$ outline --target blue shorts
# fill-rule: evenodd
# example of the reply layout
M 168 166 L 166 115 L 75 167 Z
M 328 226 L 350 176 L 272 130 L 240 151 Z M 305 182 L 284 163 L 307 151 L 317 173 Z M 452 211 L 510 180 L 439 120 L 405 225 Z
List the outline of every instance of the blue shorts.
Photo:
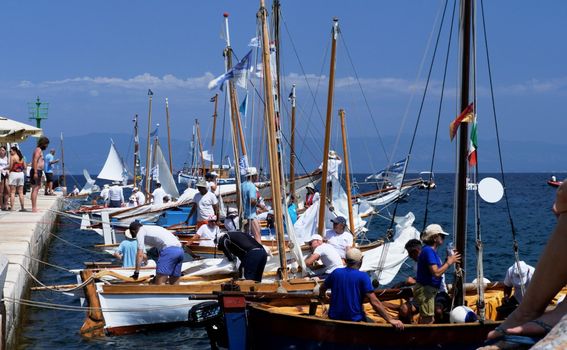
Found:
M 184 257 L 184 250 L 180 247 L 168 247 L 160 251 L 159 258 L 157 262 L 156 273 L 162 275 L 176 277 L 181 277 L 181 268 Z

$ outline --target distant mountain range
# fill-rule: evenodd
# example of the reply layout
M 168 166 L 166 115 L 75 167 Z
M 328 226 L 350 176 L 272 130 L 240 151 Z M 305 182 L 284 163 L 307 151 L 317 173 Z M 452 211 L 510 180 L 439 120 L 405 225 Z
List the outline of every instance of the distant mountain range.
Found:
M 102 168 L 110 146 L 110 140 L 113 140 L 119 152 L 131 169 L 133 161 L 133 137 L 127 134 L 92 133 L 80 136 L 65 137 L 65 160 L 66 172 L 72 174 L 82 173 L 82 169 L 87 169 L 94 178 Z M 505 172 L 539 172 L 558 173 L 567 171 L 567 154 L 561 150 L 567 149 L 567 145 L 527 141 L 502 141 Z M 352 169 L 358 173 L 366 173 L 378 170 L 385 166 L 386 160 L 376 138 L 366 137 L 358 137 L 349 139 Z M 321 152 L 323 140 L 305 140 L 303 149 L 299 146 L 296 151 L 300 163 L 297 167 L 299 173 L 314 170 L 321 161 L 315 159 Z M 484 172 L 500 172 L 499 161 L 494 140 L 480 140 L 478 149 L 479 159 L 479 171 Z M 417 141 L 413 150 L 409 168 L 410 172 L 417 172 L 429 170 L 433 145 L 432 138 L 428 140 Z M 451 143 L 449 148 L 444 142 L 438 142 L 435 158 L 434 172 L 454 172 L 454 153 L 455 142 Z M 190 158 L 190 142 L 188 136 L 188 140 L 173 139 L 172 142 L 174 169 L 179 170 Z M 26 156 L 30 156 L 34 145 L 33 139 L 21 144 Z M 145 164 L 146 143 L 145 139 L 141 139 L 141 148 L 142 164 Z M 59 140 L 52 138 L 51 146 L 57 149 L 56 157 L 60 157 Z M 396 160 L 403 158 L 402 151 L 407 152 L 407 141 L 405 146 L 400 146 Z M 223 151 L 232 158 L 232 148 L 227 141 Z M 167 159 L 167 139 L 161 138 L 162 148 Z M 216 140 L 219 148 L 214 156 L 220 158 L 220 140 Z M 386 145 L 393 144 L 393 138 L 383 140 Z M 248 150 L 250 155 L 259 155 L 260 151 Z M 305 148 L 309 145 L 317 145 L 307 152 Z M 258 140 L 254 140 L 253 145 L 261 144 Z M 341 149 L 336 149 L 339 154 L 343 153 Z

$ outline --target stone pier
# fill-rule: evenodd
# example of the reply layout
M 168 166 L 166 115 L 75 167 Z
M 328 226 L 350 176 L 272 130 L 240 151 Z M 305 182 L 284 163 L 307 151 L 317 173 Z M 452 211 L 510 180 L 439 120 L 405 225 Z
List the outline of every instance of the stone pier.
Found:
M 40 190 L 38 201 L 38 213 L 31 213 L 31 202 L 29 198 L 29 192 L 25 197 L 25 205 L 28 212 L 19 212 L 19 202 L 16 196 L 16 211 L 0 211 L 0 286 L 3 292 L 2 301 L 4 299 L 2 317 L 2 349 L 10 349 L 15 345 L 17 330 L 21 322 L 21 308 L 19 303 L 15 302 L 25 296 L 31 279 L 26 269 L 35 276 L 39 268 L 39 263 L 31 258 L 40 259 L 50 238 L 50 233 L 54 228 L 56 220 L 56 214 L 49 210 L 59 210 L 63 202 L 61 196 L 44 196 Z

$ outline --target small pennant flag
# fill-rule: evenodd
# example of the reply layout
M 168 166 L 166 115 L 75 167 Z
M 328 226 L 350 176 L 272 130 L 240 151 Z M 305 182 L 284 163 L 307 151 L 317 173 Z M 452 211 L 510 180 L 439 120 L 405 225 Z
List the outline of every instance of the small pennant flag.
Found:
M 154 94 L 152 90 L 150 89 L 148 89 L 148 95 L 151 96 Z
M 468 153 L 468 157 L 469 167 L 473 167 L 477 165 L 477 122 L 475 117 L 472 126 L 470 140 Z
M 452 141 L 456 134 L 456 132 L 460 124 L 464 122 L 469 122 L 473 121 L 474 117 L 474 103 L 470 103 L 455 120 L 451 122 L 449 128 L 451 141 Z
M 248 95 L 247 93 L 243 100 L 239 108 L 239 111 L 242 117 L 245 118 L 247 113 L 247 107 Z
M 215 102 L 217 100 L 218 94 L 217 94 L 211 98 L 210 101 L 211 102 Z

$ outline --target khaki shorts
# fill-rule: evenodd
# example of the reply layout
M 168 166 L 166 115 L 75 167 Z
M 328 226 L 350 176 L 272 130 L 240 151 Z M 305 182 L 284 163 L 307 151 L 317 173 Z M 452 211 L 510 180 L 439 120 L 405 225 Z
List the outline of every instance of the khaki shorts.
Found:
M 413 292 L 414 298 L 419 304 L 419 312 L 420 316 L 425 317 L 433 317 L 435 309 L 435 298 L 438 292 L 438 288 L 430 286 L 424 286 L 418 283 L 417 283 L 414 288 Z

